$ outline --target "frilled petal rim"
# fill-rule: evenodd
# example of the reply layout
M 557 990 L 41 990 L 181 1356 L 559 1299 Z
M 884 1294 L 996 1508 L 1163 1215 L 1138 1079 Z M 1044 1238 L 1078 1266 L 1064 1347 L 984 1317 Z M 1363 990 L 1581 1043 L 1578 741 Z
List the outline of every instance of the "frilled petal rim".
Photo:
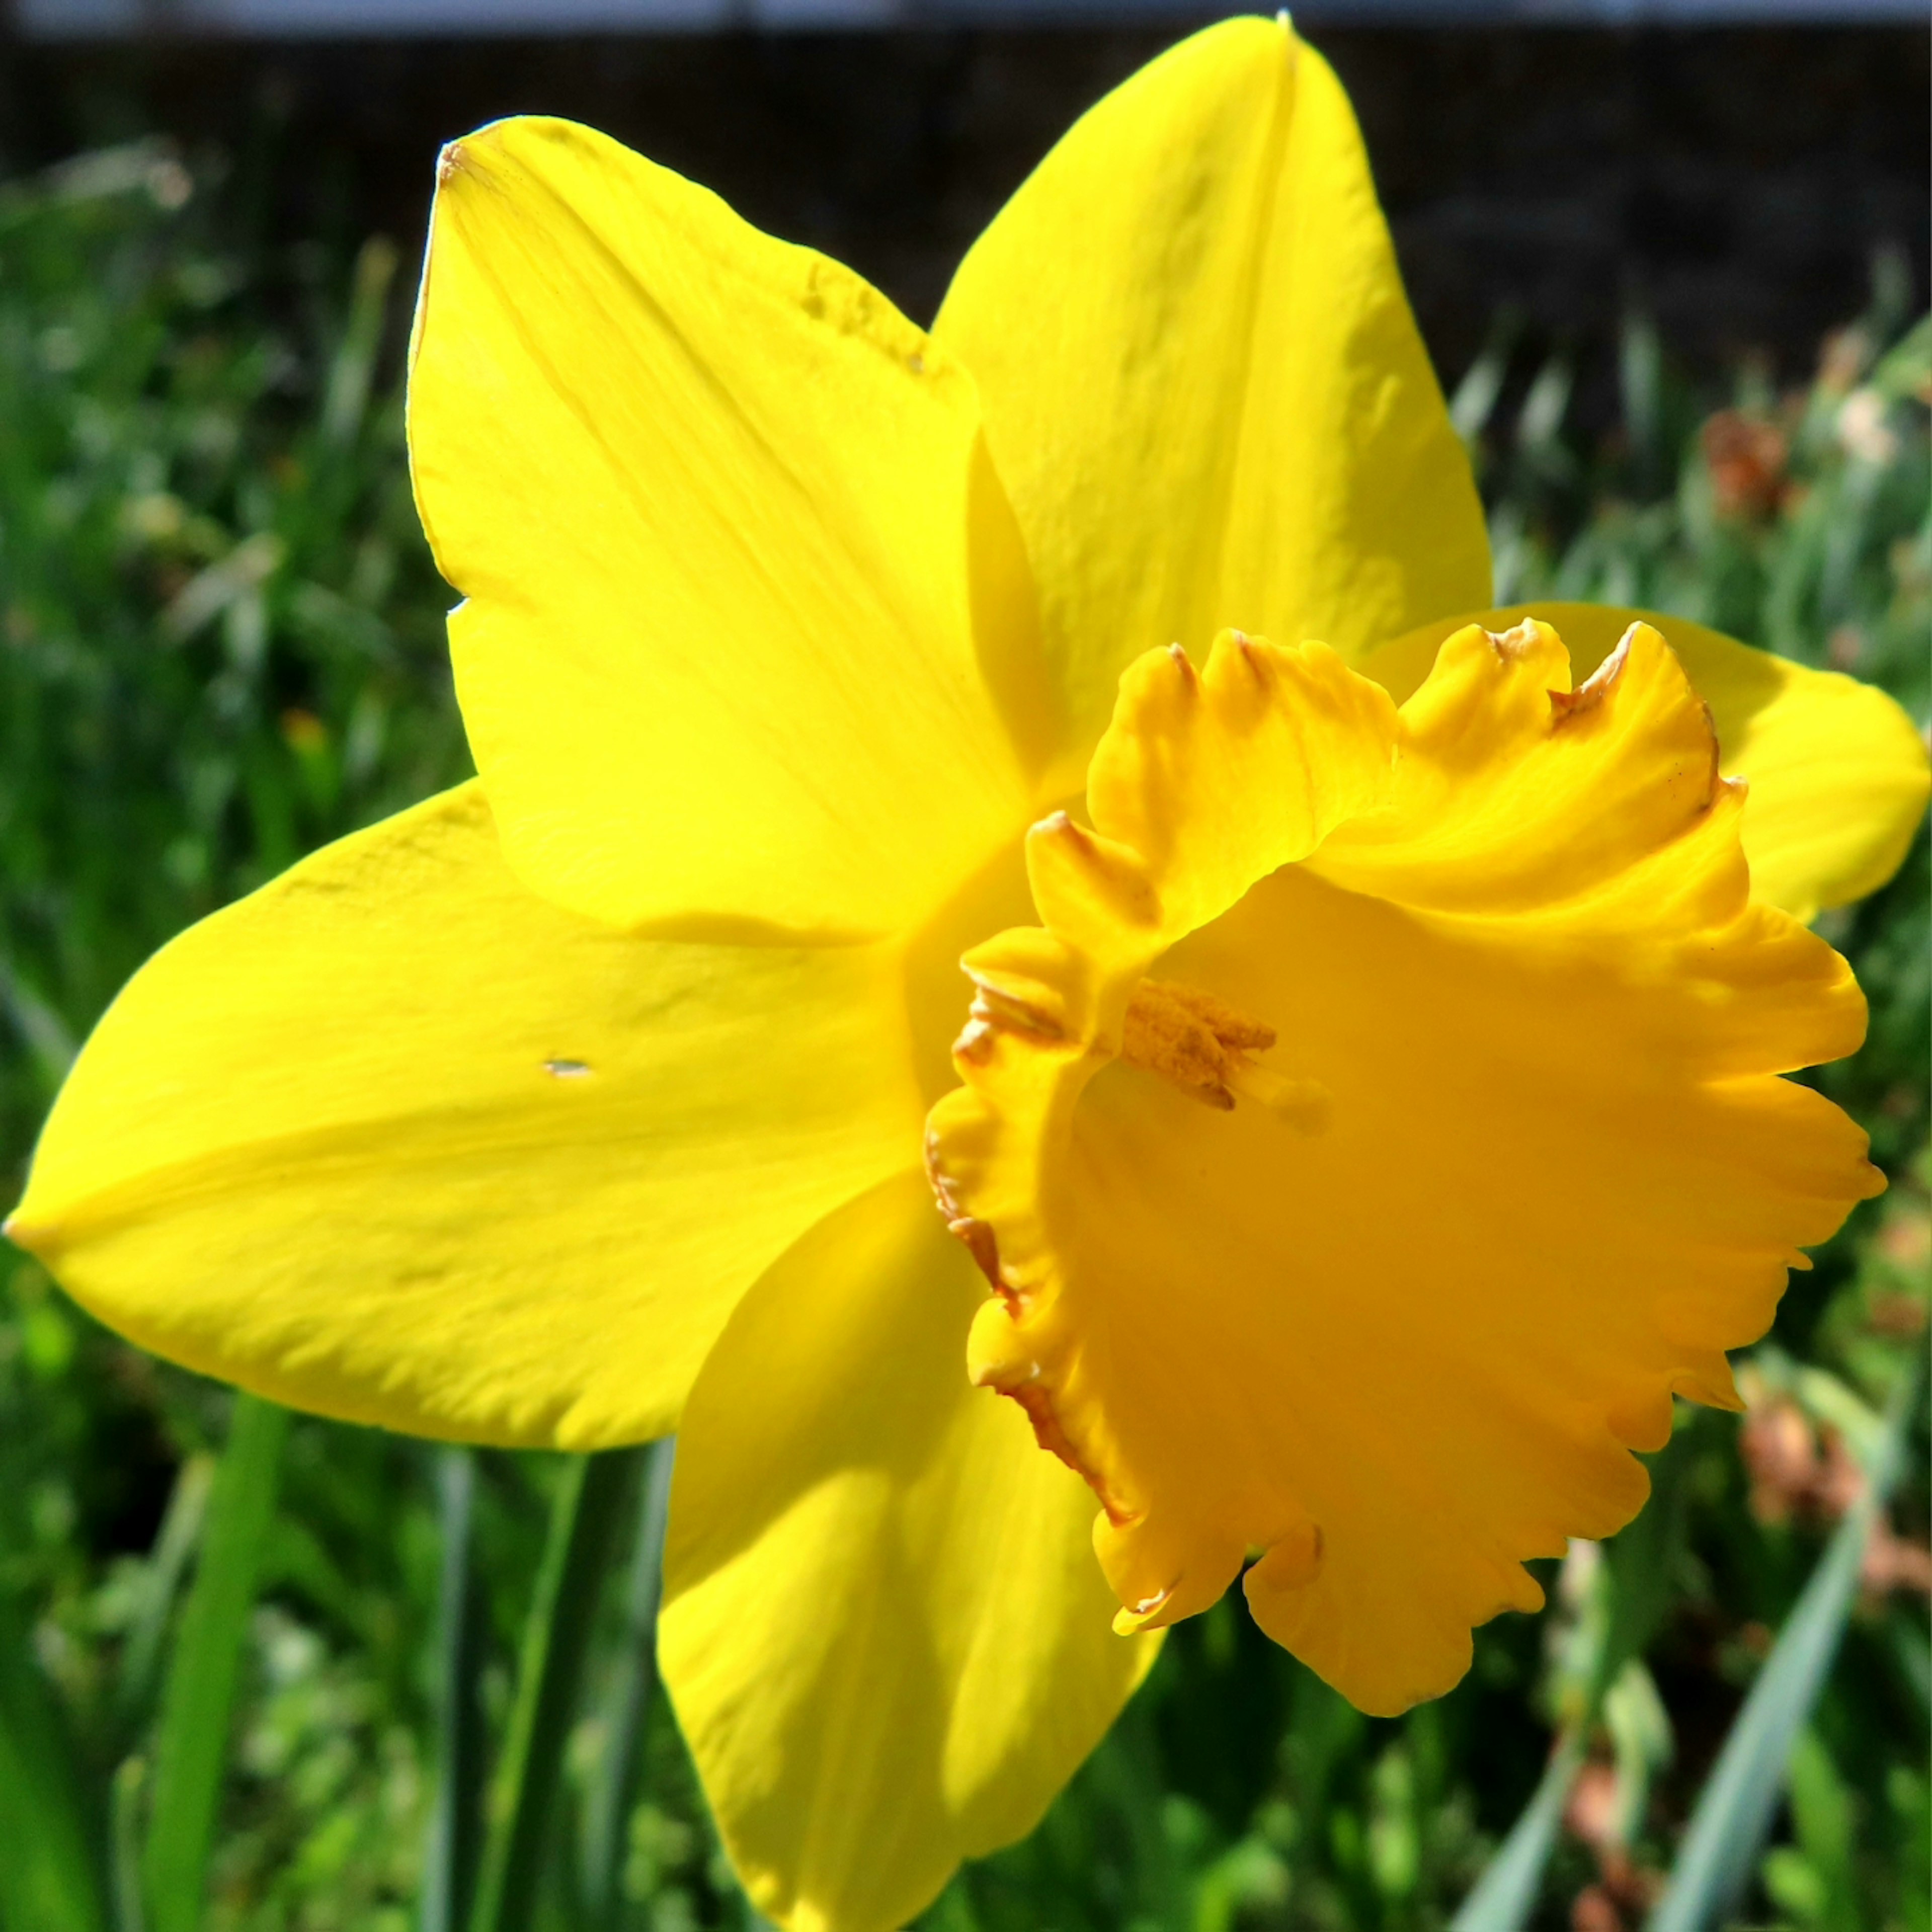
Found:
M 1670 614 L 1618 607 L 1550 602 L 1518 605 L 1433 622 L 1377 648 L 1359 667 L 1402 701 L 1424 680 L 1443 640 L 1472 621 L 1498 632 L 1535 616 L 1560 630 L 1580 664 L 1592 668 L 1606 657 L 1633 622 L 1647 622 L 1666 638 L 1712 716 L 1723 774 L 1748 782 L 1741 832 L 1755 896 L 1802 920 L 1864 896 L 1887 883 L 1904 860 L 1932 792 L 1932 765 L 1924 739 L 1901 706 L 1880 688 L 1840 673 L 1819 670 L 1744 645 L 1704 626 Z
M 1086 1472 L 1102 1505 L 1095 1539 L 1130 1629 L 1204 1609 L 1240 1572 L 1262 1625 L 1366 1710 L 1390 1712 L 1448 1688 L 1467 1666 L 1472 1624 L 1540 1599 L 1521 1562 L 1627 1520 L 1646 1491 L 1630 1449 L 1661 1444 L 1673 1393 L 1732 1400 L 1724 1351 L 1763 1331 L 1790 1265 L 1880 1185 L 1858 1129 L 1818 1094 L 1775 1076 L 1856 1046 L 1864 1004 L 1842 960 L 1784 914 L 1750 900 L 1738 838 L 1742 789 L 1720 780 L 1706 714 L 1660 637 L 1642 626 L 1580 687 L 1555 632 L 1534 623 L 1496 636 L 1471 626 L 1444 644 L 1430 679 L 1402 708 L 1324 652 L 1223 638 L 1204 668 L 1153 652 L 1130 670 L 1090 786 L 1090 831 L 1064 820 L 1036 830 L 1033 880 L 1042 920 L 968 956 L 982 994 L 958 1058 L 964 1084 L 928 1116 L 929 1162 L 950 1220 L 993 1280 L 968 1354 L 975 1378 L 1027 1408 L 1041 1440 Z

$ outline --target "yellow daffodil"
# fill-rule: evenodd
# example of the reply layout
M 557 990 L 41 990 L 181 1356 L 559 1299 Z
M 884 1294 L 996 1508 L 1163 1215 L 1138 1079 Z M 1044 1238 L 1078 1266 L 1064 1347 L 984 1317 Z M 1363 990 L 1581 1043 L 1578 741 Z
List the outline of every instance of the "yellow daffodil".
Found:
M 1924 748 L 1888 699 L 1666 618 L 1574 607 L 1495 614 L 1478 496 L 1407 308 L 1351 112 L 1330 70 L 1282 24 L 1244 19 L 1187 40 L 1088 114 L 974 247 L 929 333 L 835 262 L 754 232 L 711 196 L 578 126 L 514 119 L 446 151 L 412 355 L 411 450 L 422 518 L 450 581 L 456 680 L 481 778 L 328 849 L 166 948 L 100 1022 L 49 1122 L 14 1230 L 104 1320 L 175 1360 L 319 1412 L 461 1440 L 590 1450 L 680 1431 L 662 1641 L 667 1682 L 732 1853 L 759 1906 L 792 1928 L 875 1932 L 919 1910 L 958 1861 L 1027 1831 L 1147 1669 L 1161 1625 L 1210 1604 L 1240 1574 L 1260 1624 L 1366 1710 L 1390 1712 L 1454 1682 L 1484 1618 L 1540 1600 L 1522 1563 L 1628 1520 L 1677 1394 L 1731 1403 L 1725 1351 L 1763 1332 L 1790 1268 L 1880 1184 L 1855 1126 L 1786 1072 L 1855 1048 L 1864 1009 L 1846 966 L 1800 922 L 1882 882 L 1900 860 L 1927 791 Z

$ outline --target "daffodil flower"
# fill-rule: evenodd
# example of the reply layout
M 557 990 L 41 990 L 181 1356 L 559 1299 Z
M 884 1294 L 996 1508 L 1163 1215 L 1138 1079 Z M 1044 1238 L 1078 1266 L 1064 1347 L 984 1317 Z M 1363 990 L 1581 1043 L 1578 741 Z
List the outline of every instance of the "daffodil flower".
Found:
M 1331 71 L 1282 24 L 1243 19 L 1186 41 L 1083 118 L 972 248 L 929 333 L 842 266 L 751 230 L 712 196 L 579 126 L 512 119 L 445 151 L 413 348 L 409 419 L 417 498 L 441 568 L 464 595 L 450 637 L 478 780 L 338 844 L 165 948 L 102 1020 L 49 1121 L 14 1230 L 103 1319 L 160 1354 L 308 1409 L 435 1436 L 588 1450 L 680 1431 L 661 1646 L 667 1682 L 733 1856 L 758 1906 L 791 1928 L 875 1932 L 916 1912 L 958 1861 L 1025 1832 L 1147 1670 L 1162 1626 L 1244 1583 L 1261 1625 L 1366 1710 L 1390 1712 L 1454 1682 L 1483 1618 L 1541 1600 L 1522 1563 L 1629 1519 L 1678 1394 L 1732 1402 L 1724 1351 L 1763 1332 L 1790 1268 L 1880 1183 L 1853 1124 L 1786 1072 L 1854 1049 L 1864 1008 L 1847 967 L 1800 922 L 1880 883 L 1899 862 L 1927 792 L 1924 748 L 1888 699 L 1666 618 L 1575 607 L 1495 614 L 1478 498 L 1406 303 L 1351 112 Z

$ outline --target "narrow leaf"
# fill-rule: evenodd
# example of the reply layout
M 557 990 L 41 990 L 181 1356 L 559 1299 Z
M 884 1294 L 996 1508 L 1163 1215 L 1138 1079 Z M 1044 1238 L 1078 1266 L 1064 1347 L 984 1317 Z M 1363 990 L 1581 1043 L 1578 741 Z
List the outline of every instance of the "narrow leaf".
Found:
M 110 1875 L 116 1932 L 146 1932 L 146 1916 L 142 1894 L 141 1819 L 148 1768 L 145 1760 L 137 1756 L 124 1760 L 113 1776 L 110 1795 Z
M 573 1717 L 604 1577 L 623 1522 L 628 1515 L 644 1451 L 625 1450 L 568 1461 L 557 1488 L 547 1543 L 524 1634 L 516 1696 L 492 1802 L 492 1826 L 471 1924 L 472 1932 L 525 1932 L 532 1919 L 548 1851 L 562 1753 Z
M 1660 1625 L 1669 1606 L 1673 1575 L 1687 1532 L 1684 1475 L 1689 1459 L 1682 1432 L 1647 1464 L 1653 1492 L 1643 1511 L 1608 1544 L 1598 1588 L 1608 1592 L 1608 1601 L 1587 1626 L 1600 1633 L 1579 1670 L 1578 1708 L 1563 1726 L 1537 1789 L 1451 1922 L 1450 1932 L 1520 1932 L 1534 1911 L 1562 1821 L 1564 1804 L 1605 1698 L 1628 1663 L 1641 1654 Z
M 183 1610 L 164 1688 L 153 1781 L 154 1801 L 143 1862 L 152 1932 L 197 1932 L 248 1624 L 255 1600 L 261 1553 L 274 1508 L 289 1412 L 276 1405 L 238 1393 L 226 1445 L 209 1495 L 201 1556 Z
M 8 1932 L 104 1932 L 104 1912 L 94 1876 L 94 1860 L 68 1738 L 50 1688 L 32 1654 L 25 1621 L 13 1600 L 0 1593 L 0 1922 Z
M 1559 1829 L 1566 1800 L 1583 1756 L 1580 1736 L 1574 1731 L 1563 1734 L 1532 1796 L 1451 1922 L 1450 1932 L 1512 1932 L 1526 1924 L 1538 1900 L 1544 1872 Z
M 1646 1461 L 1652 1489 L 1649 1499 L 1634 1520 L 1604 1545 L 1611 1589 L 1610 1622 L 1592 1690 L 1593 1704 L 1599 1704 L 1631 1660 L 1641 1658 L 1661 1628 L 1675 1600 L 1678 1573 L 1689 1534 L 1688 1474 L 1691 1462 L 1690 1445 L 1700 1421 L 1694 1415 L 1660 1452 Z
M 662 1557 L 674 1456 L 674 1440 L 666 1437 L 647 1451 L 634 1544 L 626 1587 L 618 1666 L 608 1696 L 609 1726 L 601 1766 L 586 1809 L 581 1898 L 586 1924 L 616 1929 L 622 1912 L 621 1880 L 628 1846 L 628 1832 L 644 1730 L 656 1679 L 655 1646 L 662 1579 Z
M 320 429 L 324 445 L 342 447 L 352 443 L 364 423 L 387 306 L 387 296 L 398 259 L 397 248 L 386 236 L 376 236 L 364 243 L 356 259 L 349 316 L 343 337 L 332 364 L 325 394 Z
M 482 1847 L 485 1741 L 480 1688 L 486 1636 L 482 1592 L 477 1587 L 471 1552 L 476 1462 L 472 1450 L 450 1448 L 439 1453 L 436 1472 L 443 1553 L 440 1588 L 440 1672 L 437 1716 L 440 1779 L 422 1889 L 421 1932 L 461 1932 L 473 1907 Z
M 1826 1680 L 1853 1601 L 1865 1546 L 1896 1480 L 1921 1382 L 1916 1372 L 1906 1380 L 1890 1410 L 1884 1435 L 1868 1468 L 1865 1491 L 1840 1522 L 1737 1717 L 1690 1820 L 1665 1895 L 1649 1922 L 1649 1932 L 1700 1932 L 1724 1918 L 1744 1895 L 1774 1815 L 1792 1747 Z
M 158 1534 L 142 1576 L 137 1608 L 122 1652 L 116 1694 L 116 1710 L 124 1737 L 137 1735 L 150 1714 L 160 1675 L 169 1623 L 203 1526 L 215 1470 L 214 1458 L 204 1454 L 188 1457 L 178 1472 Z

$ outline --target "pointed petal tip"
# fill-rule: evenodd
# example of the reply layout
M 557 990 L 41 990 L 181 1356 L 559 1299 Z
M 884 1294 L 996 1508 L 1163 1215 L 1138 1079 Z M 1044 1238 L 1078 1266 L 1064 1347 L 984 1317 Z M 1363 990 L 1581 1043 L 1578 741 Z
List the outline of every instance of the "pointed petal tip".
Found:
M 1008 839 L 1031 797 L 976 644 L 975 531 L 998 480 L 974 460 L 981 415 L 972 382 L 868 284 L 826 258 L 758 232 L 708 192 L 578 123 L 526 116 L 494 122 L 442 151 L 436 218 L 415 332 L 407 416 L 416 496 L 441 570 L 466 598 L 450 639 L 464 725 L 514 867 L 557 904 L 627 929 L 679 914 L 688 883 L 711 912 L 806 929 L 835 922 L 869 932 L 910 928 Z M 670 817 L 684 829 L 674 855 L 626 836 L 627 828 Z M 707 639 L 734 637 L 733 674 L 706 673 Z M 562 634 L 601 641 L 560 656 L 530 641 Z M 811 778 L 796 759 L 766 757 L 770 743 L 811 747 Z M 668 460 L 683 482 L 667 499 L 651 481 Z
M 1142 1600 L 1131 1606 L 1123 1606 L 1113 1616 L 1110 1627 L 1114 1634 L 1123 1638 L 1133 1637 L 1150 1630 L 1164 1628 L 1174 1620 L 1172 1600 L 1174 1592 L 1171 1586 L 1150 1598 Z
M 45 1255 L 54 1244 L 54 1228 L 50 1222 L 26 1219 L 19 1209 L 0 1222 L 0 1234 L 17 1247 L 38 1256 Z
M 429 1436 L 589 1449 L 644 1439 L 667 1428 L 738 1293 L 822 1214 L 904 1162 L 920 1116 L 898 1041 L 866 1015 L 893 1010 L 897 969 L 870 952 L 685 946 L 626 939 L 580 923 L 526 892 L 505 866 L 490 814 L 473 782 L 333 845 L 172 942 L 124 988 L 83 1049 L 41 1134 L 31 1184 L 7 1226 L 82 1306 L 147 1349 L 297 1407 Z M 787 1137 L 774 1167 L 755 1151 L 767 1131 Z M 647 1030 L 634 1023 L 640 999 L 660 1018 Z

